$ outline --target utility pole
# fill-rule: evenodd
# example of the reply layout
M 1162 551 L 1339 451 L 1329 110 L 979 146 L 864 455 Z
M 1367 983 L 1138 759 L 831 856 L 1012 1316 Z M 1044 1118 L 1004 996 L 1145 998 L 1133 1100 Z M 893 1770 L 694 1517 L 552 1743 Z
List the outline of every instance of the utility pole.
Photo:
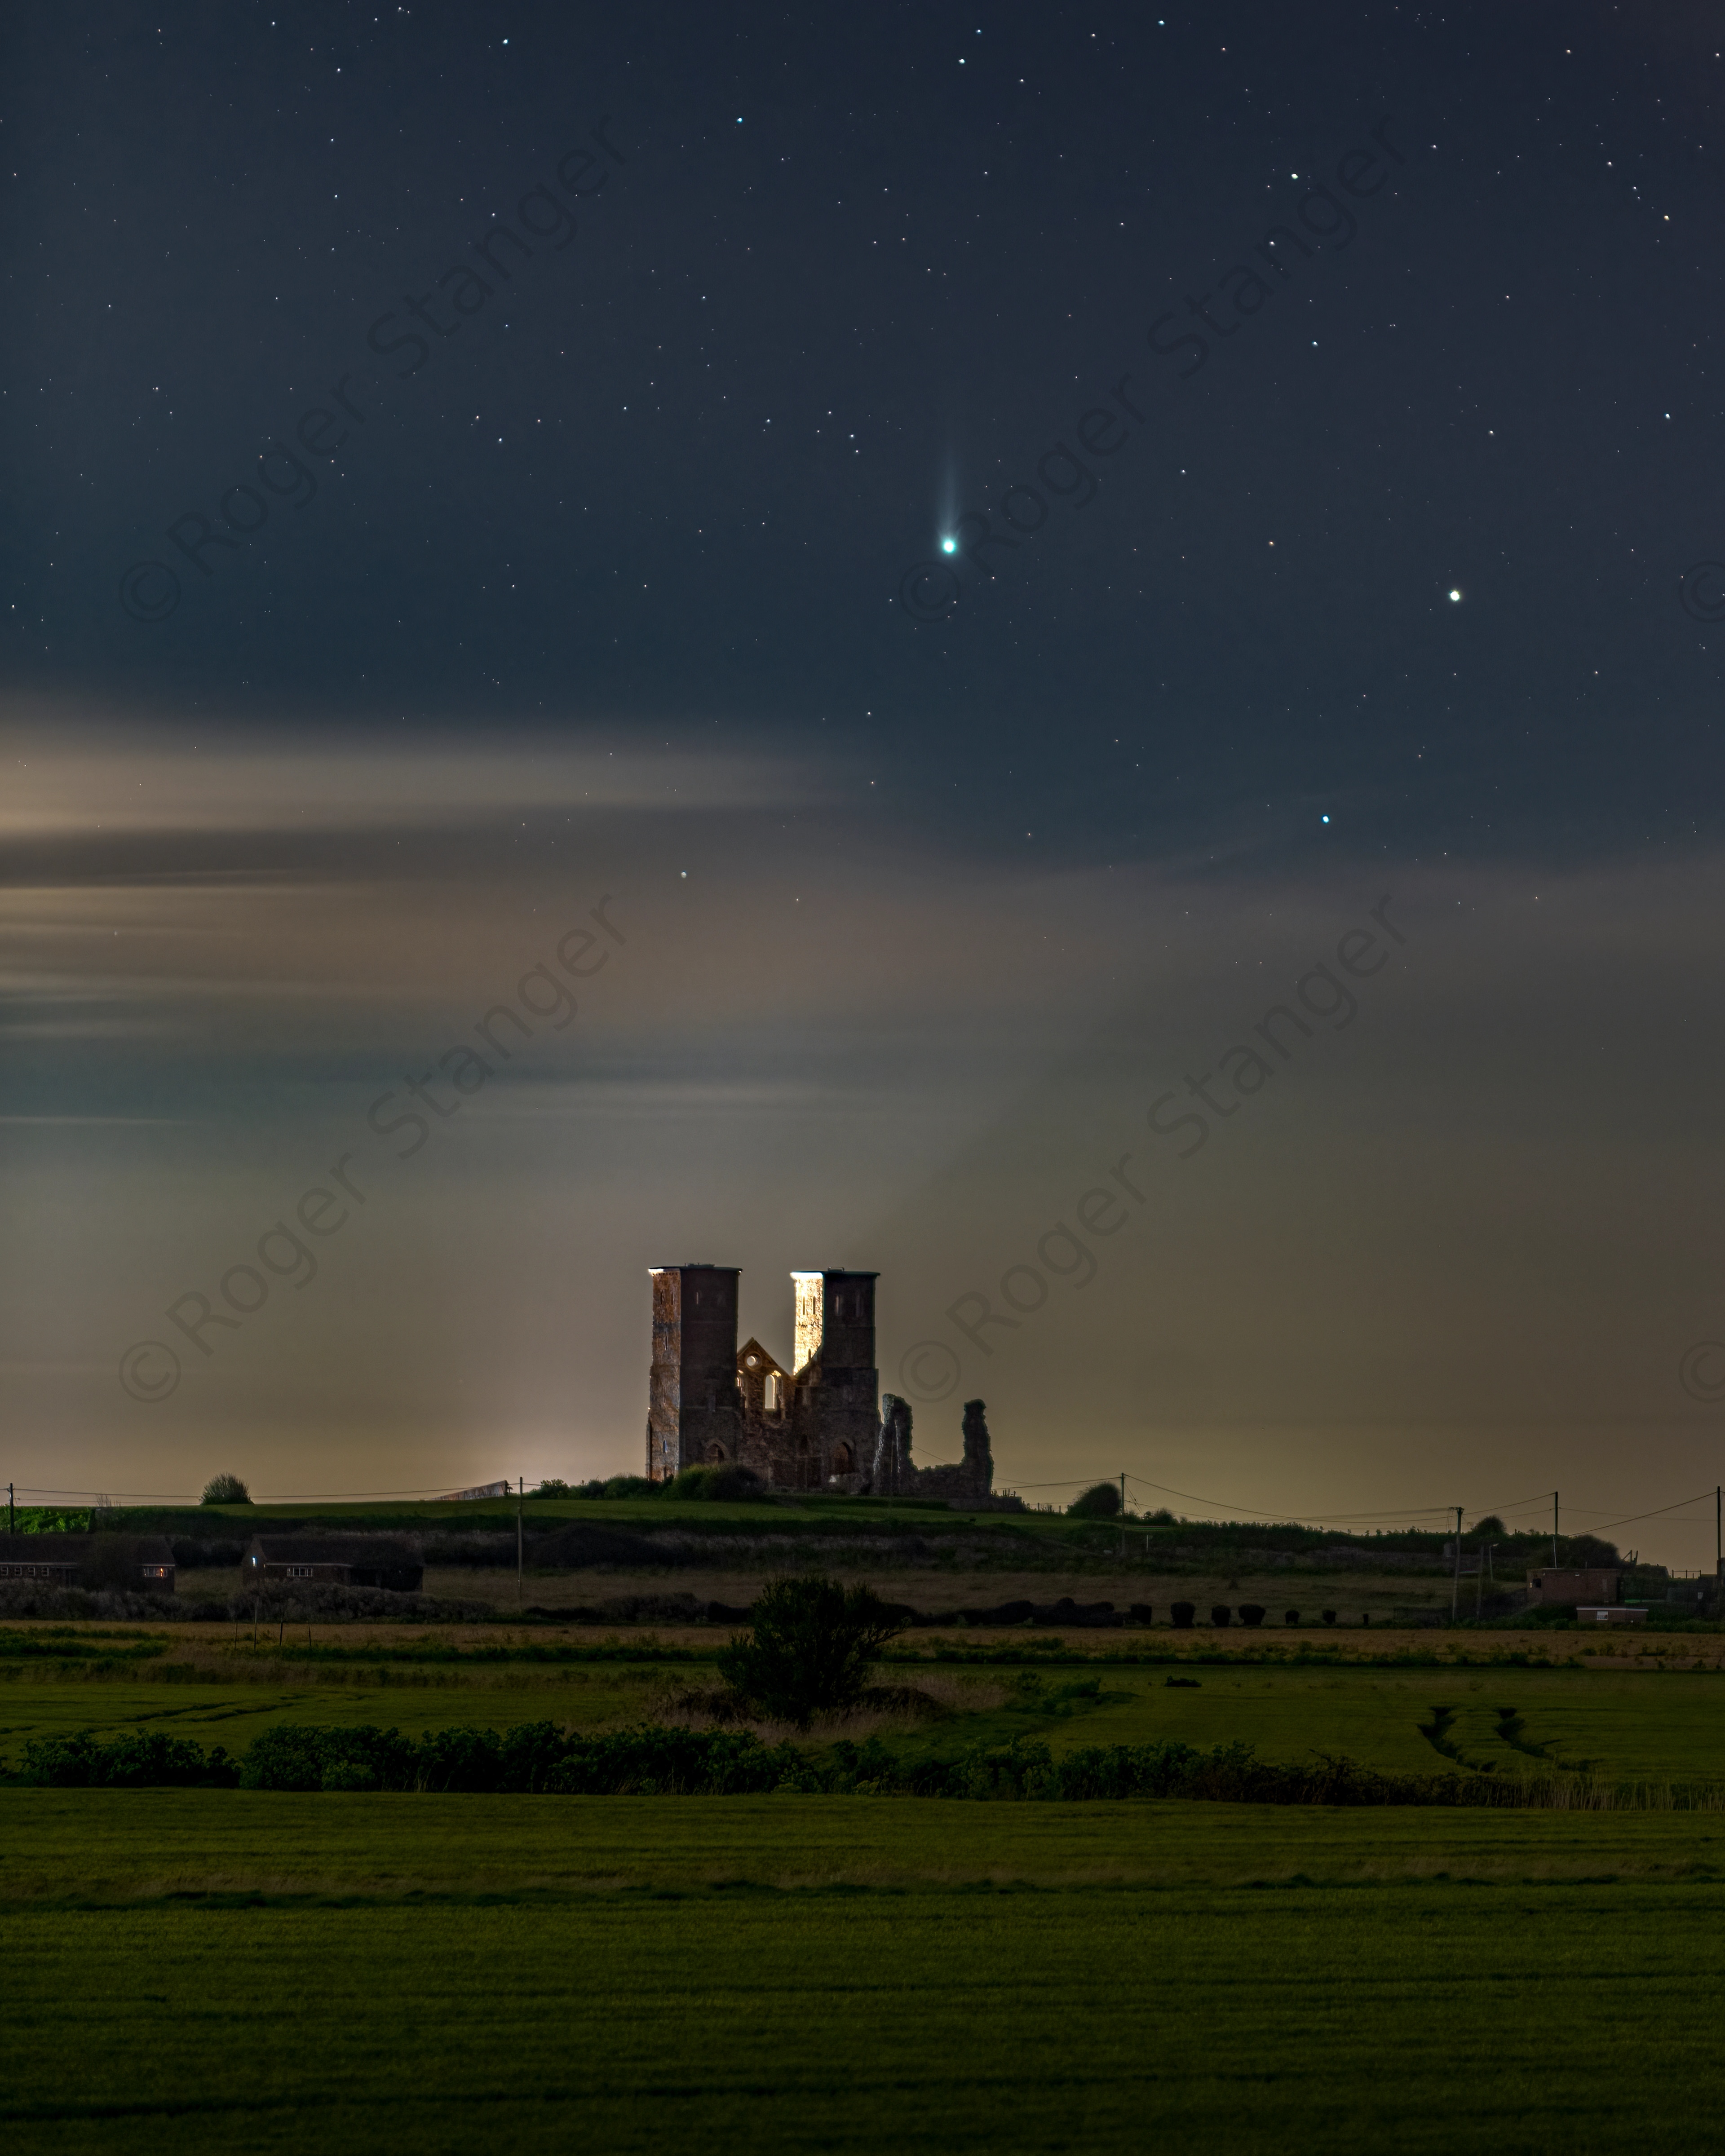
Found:
M 1722 1588 L 1725 1588 L 1725 1539 L 1722 1539 L 1722 1487 L 1716 1485 L 1716 1564 L 1714 1601 L 1716 1614 L 1719 1613 Z
M 8 1482 L 8 1533 L 15 1532 L 15 1489 L 13 1483 Z
M 1558 1564 L 1558 1539 L 1559 1504 L 1558 1492 L 1554 1491 L 1553 1494 L 1553 1519 L 1552 1551 L 1552 1565 L 1554 1571 Z
M 1121 1529 L 1120 1533 L 1120 1553 L 1122 1562 L 1126 1554 L 1126 1534 L 1125 1523 L 1127 1509 L 1126 1475 L 1123 1471 L 1119 1475 Z
M 1481 1543 L 1476 1578 L 1476 1618 L 1482 1614 L 1483 1587 L 1486 1565 L 1489 1560 L 1489 1553 L 1495 1551 L 1495 1544 Z
M 1459 1613 L 1459 1586 L 1461 1573 L 1461 1548 L 1463 1507 L 1454 1507 L 1455 1513 L 1455 1535 L 1454 1547 L 1454 1568 L 1452 1582 L 1452 1623 L 1456 1621 Z
M 524 1606 L 524 1566 L 522 1507 L 524 1500 L 524 1478 L 518 1478 L 517 1543 L 518 1569 L 518 1607 Z

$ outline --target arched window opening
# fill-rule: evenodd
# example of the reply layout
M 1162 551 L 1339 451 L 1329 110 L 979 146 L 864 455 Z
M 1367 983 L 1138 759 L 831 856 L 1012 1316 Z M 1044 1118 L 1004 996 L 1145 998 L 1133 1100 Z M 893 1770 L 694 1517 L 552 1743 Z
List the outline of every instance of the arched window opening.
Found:
M 850 1445 L 842 1442 L 834 1446 L 833 1455 L 833 1471 L 838 1475 L 849 1475 L 853 1470 L 853 1454 Z

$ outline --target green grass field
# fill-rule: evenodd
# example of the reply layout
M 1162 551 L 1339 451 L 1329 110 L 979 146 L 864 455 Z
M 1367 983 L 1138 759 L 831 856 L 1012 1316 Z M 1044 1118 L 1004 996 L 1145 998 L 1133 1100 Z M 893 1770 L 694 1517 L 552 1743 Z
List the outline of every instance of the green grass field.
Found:
M 846 1798 L 567 1798 L 52 1789 L 0 1787 L 1 2118 L 8 2150 L 105 2150 L 140 2130 L 179 2149 L 510 2150 L 1107 2150 L 1168 2142 L 1186 2156 L 1409 2156 L 1480 2148 L 1503 2156 L 1587 2156 L 1710 2147 L 1721 2087 L 1714 1997 L 1725 1976 L 1725 1813 L 1336 1810 L 1186 1803 L 995 1804 Z M 1402 1773 L 1497 1761 L 1502 1772 L 1589 1764 L 1609 1778 L 1725 1778 L 1725 1679 L 1709 1669 L 1292 1667 L 1189 1662 L 1171 1687 L 1167 1667 L 893 1670 L 938 1693 L 944 1716 L 885 1730 L 902 1752 L 1034 1733 L 1057 1748 L 1173 1736 L 1205 1746 L 1240 1738 L 1284 1761 L 1329 1750 Z M 75 1635 L 103 1660 L 0 1662 L 0 1752 L 15 1762 L 30 1735 L 160 1727 L 238 1751 L 272 1722 L 506 1725 L 546 1718 L 596 1731 L 644 1719 L 702 1666 L 390 1659 L 390 1641 L 352 1627 L 341 1636 L 366 1660 L 310 1661 L 241 1641 L 183 1639 L 140 1660 L 133 1636 Z
M 1713 1997 L 1725 1967 L 1725 1841 L 1690 1815 L 1340 1815 L 1219 1805 L 968 1806 L 851 1799 L 524 1799 L 0 1791 L 10 1887 L 1 1912 L 9 2010 L 0 2026 L 0 2122 L 18 2151 L 104 2149 L 140 2131 L 179 2148 L 497 2150 L 1091 2150 L 1168 2144 L 1203 2156 L 1359 2156 L 1473 2149 L 1556 2156 L 1709 2147 L 1720 2091 Z
M 1406 1774 L 1492 1764 L 1500 1771 L 1587 1770 L 1604 1779 L 1725 1779 L 1725 1675 L 1713 1669 L 1288 1667 L 1204 1663 L 1183 1669 L 1197 1683 L 1170 1687 L 1165 1666 L 968 1670 L 949 1665 L 893 1668 L 882 1673 L 934 1691 L 948 1711 L 944 1719 L 882 1732 L 896 1750 L 950 1755 L 965 1743 L 1034 1732 L 1055 1748 L 1177 1738 L 1203 1747 L 1244 1740 L 1269 1760 L 1297 1762 L 1324 1751 Z M 172 1638 L 158 1659 L 83 1664 L 0 1661 L 0 1756 L 16 1761 L 30 1737 L 157 1728 L 237 1751 L 275 1722 L 394 1724 L 409 1734 L 462 1722 L 499 1728 L 542 1719 L 598 1731 L 655 1717 L 670 1691 L 713 1680 L 711 1664 L 390 1660 L 393 1649 L 349 1631 L 355 1661 L 310 1662 L 276 1648 Z M 1070 1697 L 1092 1681 L 1096 1697 Z

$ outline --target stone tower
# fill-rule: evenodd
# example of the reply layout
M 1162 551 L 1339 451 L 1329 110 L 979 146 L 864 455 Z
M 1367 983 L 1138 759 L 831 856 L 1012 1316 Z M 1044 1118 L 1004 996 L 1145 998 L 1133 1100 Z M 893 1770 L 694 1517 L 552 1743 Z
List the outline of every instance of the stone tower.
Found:
M 741 1418 L 737 1365 L 738 1269 L 699 1265 L 650 1268 L 653 1287 L 653 1337 L 645 1474 L 655 1481 L 666 1481 L 685 1466 L 737 1460 Z
M 964 1404 L 963 1425 L 964 1470 L 970 1483 L 970 1495 L 986 1497 L 992 1491 L 993 1465 L 984 1402 L 976 1399 Z
M 794 1412 L 797 1448 L 809 1487 L 825 1488 L 869 1474 L 879 1427 L 875 1326 L 875 1272 L 825 1270 L 792 1274 L 795 1299 Z

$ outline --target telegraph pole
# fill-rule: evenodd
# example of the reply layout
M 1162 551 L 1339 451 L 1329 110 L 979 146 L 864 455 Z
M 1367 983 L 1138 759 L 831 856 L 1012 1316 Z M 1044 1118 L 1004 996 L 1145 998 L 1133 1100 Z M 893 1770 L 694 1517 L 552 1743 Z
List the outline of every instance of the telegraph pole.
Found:
M 1126 1475 L 1123 1471 L 1119 1476 L 1121 1530 L 1120 1549 L 1121 1557 L 1123 1562 L 1126 1553 L 1126 1540 L 1125 1524 L 1127 1507 Z
M 522 1508 L 524 1499 L 524 1477 L 518 1477 L 517 1541 L 518 1574 L 518 1607 L 524 1606 L 524 1559 Z
M 1558 1538 L 1559 1502 L 1558 1492 L 1554 1491 L 1553 1494 L 1553 1519 L 1552 1551 L 1552 1564 L 1554 1570 L 1558 1567 Z
M 8 1533 L 15 1532 L 15 1490 L 13 1483 L 8 1482 Z
M 1461 1573 L 1461 1552 L 1463 1507 L 1454 1507 L 1455 1513 L 1455 1536 L 1454 1546 L 1454 1570 L 1452 1582 L 1452 1623 L 1456 1621 L 1459 1613 L 1459 1586 Z

